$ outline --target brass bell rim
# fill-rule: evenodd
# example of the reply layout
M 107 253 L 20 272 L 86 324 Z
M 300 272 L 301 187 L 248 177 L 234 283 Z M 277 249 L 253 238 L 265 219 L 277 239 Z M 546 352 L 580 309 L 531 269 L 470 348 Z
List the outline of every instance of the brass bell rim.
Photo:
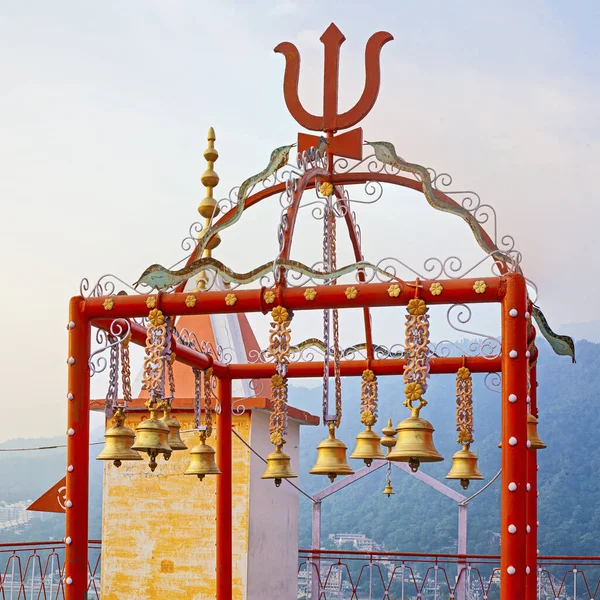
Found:
M 278 488 L 283 479 L 291 479 L 299 477 L 291 468 L 291 457 L 282 450 L 281 446 L 277 446 L 275 450 L 270 453 L 266 458 L 267 462 L 267 466 L 261 478 L 264 480 L 271 479 L 275 480 L 275 484 Z
M 204 437 L 200 437 L 200 442 L 190 450 L 190 463 L 183 475 L 196 475 L 202 481 L 206 475 L 221 475 L 222 473 L 219 469 L 214 459 L 216 452 L 211 446 L 206 444 Z
M 370 460 L 369 465 L 374 460 L 386 459 L 382 451 L 380 443 L 381 439 L 380 436 L 369 428 L 367 430 L 360 432 L 356 437 L 356 445 L 354 450 L 348 458 L 351 459 L 355 459 Z
M 391 484 L 387 484 L 384 490 L 383 489 L 383 494 L 388 496 L 389 497 L 390 495 L 394 495 L 395 493 Z
M 471 481 L 480 480 L 484 480 L 484 476 L 480 473 L 477 462 L 478 462 L 478 456 L 467 447 L 465 446 L 455 453 L 452 458 L 452 465 L 448 475 L 444 478 L 452 480 L 466 480 Z
M 394 446 L 386 457 L 387 460 L 394 462 L 406 462 L 410 464 L 413 471 L 417 470 L 420 463 L 442 462 L 444 458 L 437 450 L 433 441 L 433 434 L 435 430 L 430 422 L 418 416 L 411 415 L 396 426 L 397 438 Z M 412 439 L 404 439 L 411 435 L 412 433 Z M 423 436 L 419 439 L 414 436 Z M 412 465 L 416 465 L 414 469 Z

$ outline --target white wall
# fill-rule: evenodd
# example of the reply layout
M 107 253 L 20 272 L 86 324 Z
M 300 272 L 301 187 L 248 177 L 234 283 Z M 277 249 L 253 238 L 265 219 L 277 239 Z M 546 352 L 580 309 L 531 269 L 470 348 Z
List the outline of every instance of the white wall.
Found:
M 273 480 L 261 480 L 266 464 L 253 454 L 250 465 L 249 528 L 247 596 L 245 600 L 292 599 L 297 598 L 299 503 L 298 492 L 284 480 L 279 488 L 275 487 Z M 269 413 L 265 411 L 253 411 L 250 440 L 252 447 L 264 458 L 274 449 L 269 440 Z M 298 473 L 299 445 L 299 422 L 289 420 L 287 442 L 284 447 L 284 451 L 291 456 L 291 465 L 294 472 Z

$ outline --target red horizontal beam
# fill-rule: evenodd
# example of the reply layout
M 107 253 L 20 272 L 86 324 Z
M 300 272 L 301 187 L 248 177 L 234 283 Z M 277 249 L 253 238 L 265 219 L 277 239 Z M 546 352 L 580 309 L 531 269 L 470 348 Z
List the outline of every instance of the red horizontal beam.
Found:
M 194 349 L 177 342 L 175 338 L 172 338 L 171 345 L 171 351 L 175 353 L 176 360 L 192 368 L 205 369 L 212 367 L 215 376 L 222 377 L 228 377 L 228 367 L 220 362 L 214 360 L 212 356 L 199 352 Z M 131 341 L 136 344 L 144 347 L 146 343 L 147 332 L 145 328 L 134 322 L 129 321 L 131 332 Z M 108 319 L 99 319 L 93 321 L 93 325 L 106 331 L 110 331 L 110 327 L 114 320 Z
M 430 373 L 435 374 L 447 374 L 454 373 L 465 364 L 472 372 L 479 373 L 501 372 L 501 358 L 486 359 L 480 356 L 467 357 L 463 363 L 463 357 L 431 358 L 430 363 Z M 229 373 L 232 379 L 261 379 L 269 377 L 275 374 L 275 363 L 252 363 L 248 364 L 229 364 Z M 323 376 L 324 368 L 324 362 L 299 362 L 289 364 L 287 376 L 291 378 L 318 377 Z M 385 359 L 369 361 L 369 367 L 378 376 L 403 374 L 406 361 L 402 359 Z M 367 360 L 356 360 L 342 361 L 340 367 L 342 376 L 360 376 L 367 367 Z M 334 364 L 330 363 L 330 374 L 333 374 Z
M 404 307 L 415 295 L 415 284 L 399 282 L 401 290 L 397 297 L 390 296 L 388 289 L 391 283 L 376 283 L 324 286 L 307 286 L 315 290 L 316 296 L 312 301 L 304 297 L 305 287 L 277 289 L 278 303 L 292 310 L 316 310 L 329 308 Z M 188 293 L 162 293 L 153 296 L 156 306 L 166 315 L 176 315 L 269 312 L 274 305 L 266 305 L 263 300 L 264 288 L 249 290 L 231 290 Z M 505 278 L 481 278 L 486 282 L 487 288 L 484 293 L 476 293 L 473 287 L 477 279 L 436 280 L 443 285 L 443 294 L 434 296 L 429 290 L 431 281 L 420 282 L 419 294 L 429 304 L 482 303 L 500 302 L 504 294 Z M 111 296 L 112 302 L 105 305 L 106 297 L 96 297 L 83 300 L 83 311 L 89 319 L 108 318 L 129 318 L 145 316 L 150 312 L 145 302 L 149 295 Z M 346 295 L 347 287 L 354 287 L 358 293 L 355 298 L 349 299 Z M 195 296 L 197 300 L 194 306 L 187 306 L 186 299 L 190 296 Z M 225 301 L 229 295 L 229 304 Z

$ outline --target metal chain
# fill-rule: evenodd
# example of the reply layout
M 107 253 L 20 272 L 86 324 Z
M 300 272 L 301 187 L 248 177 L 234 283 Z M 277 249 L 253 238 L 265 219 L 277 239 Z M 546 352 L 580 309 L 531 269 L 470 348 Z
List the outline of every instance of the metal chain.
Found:
M 124 407 L 127 408 L 132 398 L 131 384 L 130 363 L 129 342 L 130 338 L 128 337 L 122 342 L 120 351 L 121 357 L 121 373 L 123 392 L 123 399 Z
M 155 406 L 157 401 L 161 396 L 163 388 L 165 339 L 167 335 L 165 319 L 161 311 L 155 309 L 150 312 L 147 333 L 144 364 L 144 369 L 143 378 L 146 390 L 150 393 L 150 398 L 146 405 L 150 406 Z
M 338 309 L 333 309 L 333 336 L 334 368 L 335 396 L 336 404 L 336 416 L 335 427 L 339 428 L 342 416 L 342 401 L 341 378 L 341 359 L 339 339 L 339 314 Z M 337 266 L 336 231 L 336 219 L 335 212 L 332 207 L 330 211 L 330 269 L 335 270 Z M 337 280 L 332 280 L 331 285 L 337 284 Z
M 212 430 L 212 374 L 213 370 L 210 368 L 204 372 L 204 398 L 205 414 L 206 436 L 207 438 L 211 436 Z
M 200 369 L 193 369 L 194 379 L 194 427 L 197 431 L 201 425 L 200 419 L 201 411 L 200 400 L 201 402 L 201 373 Z
M 460 444 L 470 445 L 473 441 L 473 417 L 472 394 L 472 375 L 468 368 L 462 367 L 457 371 L 456 386 L 456 401 L 457 405 L 456 416 L 456 426 L 458 434 L 457 442 Z
M 330 335 L 330 321 L 329 323 L 330 312 L 329 308 L 323 311 L 323 339 L 325 348 L 323 381 L 322 394 L 322 409 L 323 423 L 327 425 L 329 410 L 329 376 L 330 354 L 329 333 Z M 330 271 L 331 256 L 330 255 L 330 227 L 329 229 L 330 209 L 329 202 L 325 204 L 323 223 L 324 223 L 323 236 L 323 267 L 325 272 Z
M 110 418 L 113 414 L 114 410 L 118 403 L 118 374 L 119 352 L 118 344 L 117 344 L 115 339 L 108 338 L 111 343 L 115 342 L 110 349 L 110 360 L 109 385 L 105 402 L 105 412 L 106 418 Z

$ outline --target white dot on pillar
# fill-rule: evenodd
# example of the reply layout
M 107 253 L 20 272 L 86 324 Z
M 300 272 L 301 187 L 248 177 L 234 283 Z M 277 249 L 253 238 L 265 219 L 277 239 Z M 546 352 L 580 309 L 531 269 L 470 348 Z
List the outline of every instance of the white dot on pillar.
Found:
M 540 494 L 540 493 L 538 490 L 537 495 L 538 499 Z
M 528 395 L 526 398 L 526 403 L 529 404 L 531 403 L 531 397 Z
M 509 445 L 513 446 L 517 445 L 517 438 L 515 437 L 510 437 L 508 441 Z
M 71 508 L 73 505 L 72 501 L 71 500 L 67 500 L 65 504 L 65 505 L 67 508 Z
M 529 319 L 530 318 L 530 314 L 527 310 L 524 315 L 526 319 Z
M 540 523 L 541 522 L 537 521 L 536 525 L 539 527 Z
M 68 546 L 69 545 L 72 543 L 72 539 L 71 537 L 67 537 L 65 540 L 65 542 Z
M 67 399 L 69 400 L 73 400 L 74 399 L 74 395 L 72 393 L 68 393 L 67 395 Z
M 68 433 L 69 436 L 73 436 L 75 434 L 75 430 L 73 428 L 69 428 L 67 433 Z
M 69 357 L 68 362 L 69 365 L 73 365 L 75 362 L 75 358 L 73 357 Z
M 510 482 L 508 486 L 509 491 L 513 492 L 517 490 L 517 484 L 514 482 Z
M 526 485 L 526 490 L 529 491 L 530 491 L 531 487 L 531 486 L 528 482 Z
M 65 581 L 66 581 L 67 585 L 71 585 L 73 581 L 71 577 L 67 577 Z
M 539 556 L 540 552 L 539 549 L 537 549 L 537 553 Z
M 67 468 L 68 473 L 69 472 L 73 472 L 74 471 L 74 467 L 73 465 L 69 465 Z
M 508 399 L 510 403 L 515 403 L 517 400 L 517 396 L 514 394 L 510 394 Z
M 530 358 L 530 351 L 526 351 L 525 356 L 527 357 L 525 358 Z
M 510 358 L 516 358 L 518 356 L 518 352 L 515 350 L 511 350 L 509 353 Z
M 526 574 L 530 574 L 530 568 L 528 565 L 526 568 Z
M 529 525 L 527 525 L 526 528 L 527 533 L 530 533 L 531 529 Z
M 514 575 L 516 571 L 515 567 L 511 566 L 510 565 L 507 569 L 507 573 L 510 575 Z
M 531 447 L 531 443 L 528 439 L 526 444 L 527 448 L 530 448 Z
M 512 524 L 508 526 L 508 529 L 509 533 L 514 534 L 516 533 L 517 529 L 515 525 Z
M 509 315 L 514 318 L 518 316 L 518 312 L 516 308 L 515 310 L 514 308 L 509 311 Z
M 75 327 L 75 323 L 74 321 L 70 321 L 68 325 L 69 330 L 70 329 L 74 329 Z

